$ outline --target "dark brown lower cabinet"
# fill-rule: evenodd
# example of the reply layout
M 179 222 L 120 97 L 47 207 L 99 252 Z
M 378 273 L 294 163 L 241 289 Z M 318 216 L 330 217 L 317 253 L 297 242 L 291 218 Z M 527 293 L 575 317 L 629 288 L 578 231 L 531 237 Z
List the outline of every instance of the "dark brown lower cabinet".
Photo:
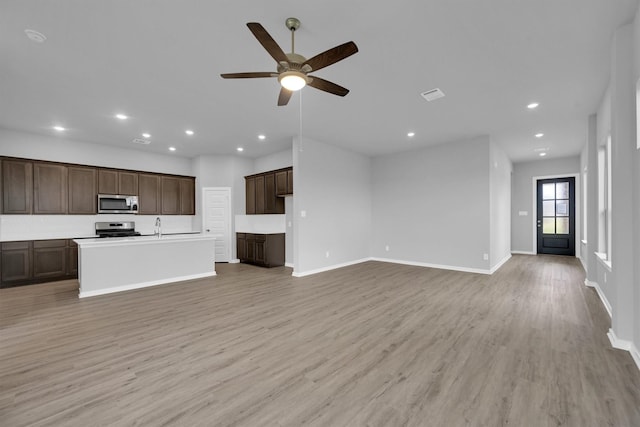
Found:
M 273 267 L 285 265 L 285 233 L 273 234 L 265 234 L 237 233 L 237 254 L 238 258 L 241 262 L 266 267 Z
M 31 242 L 4 242 L 0 245 L 1 255 L 1 272 L 0 274 L 2 286 L 14 284 L 19 284 L 27 281 L 31 279 Z
M 60 240 L 55 240 L 33 241 L 33 278 L 36 279 L 60 277 L 65 277 L 67 270 L 67 242 L 64 238 Z
M 78 278 L 77 246 L 72 240 L 64 239 L 56 239 L 54 240 L 22 241 L 16 242 L 4 242 L 0 244 L 0 286 L 1 288 Z

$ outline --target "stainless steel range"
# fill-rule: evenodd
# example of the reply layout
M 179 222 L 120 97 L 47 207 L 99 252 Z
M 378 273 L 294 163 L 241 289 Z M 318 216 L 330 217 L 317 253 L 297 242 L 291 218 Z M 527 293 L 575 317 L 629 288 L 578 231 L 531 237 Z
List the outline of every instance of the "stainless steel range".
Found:
M 126 221 L 124 222 L 95 222 L 95 228 L 97 237 L 121 237 L 138 236 L 141 234 L 135 230 L 135 222 L 131 221 Z

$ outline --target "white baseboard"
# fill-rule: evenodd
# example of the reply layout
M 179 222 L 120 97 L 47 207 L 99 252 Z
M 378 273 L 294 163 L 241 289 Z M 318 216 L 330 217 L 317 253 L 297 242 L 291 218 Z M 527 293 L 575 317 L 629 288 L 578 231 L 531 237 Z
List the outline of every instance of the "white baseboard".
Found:
M 516 251 L 512 250 L 511 253 L 511 254 L 528 255 L 538 255 L 534 252 L 528 251 Z
M 608 314 L 609 314 L 609 317 L 612 317 L 612 307 L 598 283 L 585 279 L 584 283 L 587 287 L 591 287 L 595 289 Z
M 138 289 L 165 284 L 171 284 L 180 282 L 208 277 L 216 276 L 216 271 L 212 272 L 171 278 L 152 281 L 133 284 L 107 288 L 91 291 L 84 291 L 84 293 L 80 287 L 79 298 L 91 297 L 101 295 Z
M 285 267 L 294 268 L 294 264 L 292 263 L 285 263 Z
M 509 254 L 495 266 L 491 270 L 465 267 L 420 262 L 392 259 L 377 257 L 371 257 L 325 267 L 304 272 L 293 272 L 291 276 L 298 277 L 302 277 L 352 265 L 358 264 L 363 262 L 370 261 L 386 262 L 390 263 L 415 266 L 448 270 L 472 273 L 490 275 L 496 271 L 511 258 L 511 254 Z
M 635 345 L 632 341 L 624 340 L 619 339 L 613 330 L 614 329 L 609 329 L 607 336 L 608 336 L 612 346 L 617 349 L 628 351 L 631 355 L 638 369 L 640 370 L 640 353 Z
M 465 272 L 481 274 L 491 274 L 491 270 L 472 268 L 446 265 L 427 263 L 422 262 L 408 261 L 392 259 L 374 257 L 370 260 L 376 261 L 407 265 L 424 267 Z
M 512 256 L 511 254 L 508 254 L 504 259 L 499 262 L 492 268 L 491 269 L 489 274 L 493 274 L 494 273 L 508 261 Z
M 231 264 L 235 264 L 240 263 L 240 260 L 236 258 L 237 259 L 233 259 L 228 262 Z
M 361 263 L 372 260 L 371 258 L 364 258 L 362 259 L 356 260 L 339 264 L 337 264 L 303 272 L 295 272 L 297 271 L 292 272 L 292 277 L 303 277 L 315 274 L 332 270 Z

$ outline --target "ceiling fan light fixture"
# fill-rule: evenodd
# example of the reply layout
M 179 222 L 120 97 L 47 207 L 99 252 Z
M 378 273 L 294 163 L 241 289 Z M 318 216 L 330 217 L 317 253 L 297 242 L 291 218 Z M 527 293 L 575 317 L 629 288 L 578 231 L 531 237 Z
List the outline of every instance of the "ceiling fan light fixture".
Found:
M 288 90 L 293 91 L 297 91 L 303 88 L 307 83 L 307 78 L 305 74 L 301 72 L 297 71 L 285 71 L 279 75 L 278 79 L 282 87 Z

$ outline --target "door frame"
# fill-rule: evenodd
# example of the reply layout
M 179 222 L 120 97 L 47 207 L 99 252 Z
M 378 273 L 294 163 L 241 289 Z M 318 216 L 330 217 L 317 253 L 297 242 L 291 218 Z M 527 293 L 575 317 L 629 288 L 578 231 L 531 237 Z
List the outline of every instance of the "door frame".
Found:
M 531 223 L 533 240 L 532 238 L 532 254 L 537 254 L 537 219 L 538 215 L 537 196 L 537 181 L 545 179 L 554 179 L 572 177 L 575 179 L 574 197 L 575 211 L 575 257 L 580 258 L 581 256 L 581 247 L 580 243 L 581 239 L 581 224 L 583 215 L 581 201 L 581 180 L 580 173 L 568 173 L 564 174 L 558 174 L 532 177 L 532 213 Z
M 228 211 L 229 218 L 229 222 L 226 226 L 229 238 L 229 243 L 227 246 L 227 256 L 230 263 L 237 262 L 232 255 L 234 253 L 235 241 L 233 237 L 232 230 L 232 224 L 233 220 L 232 213 L 233 213 L 232 206 L 232 194 L 231 187 L 202 187 L 201 198 L 202 201 L 201 206 L 202 206 L 201 229 L 203 233 L 205 232 L 206 208 L 206 190 L 216 190 L 218 191 L 223 190 L 227 193 L 229 202 Z

